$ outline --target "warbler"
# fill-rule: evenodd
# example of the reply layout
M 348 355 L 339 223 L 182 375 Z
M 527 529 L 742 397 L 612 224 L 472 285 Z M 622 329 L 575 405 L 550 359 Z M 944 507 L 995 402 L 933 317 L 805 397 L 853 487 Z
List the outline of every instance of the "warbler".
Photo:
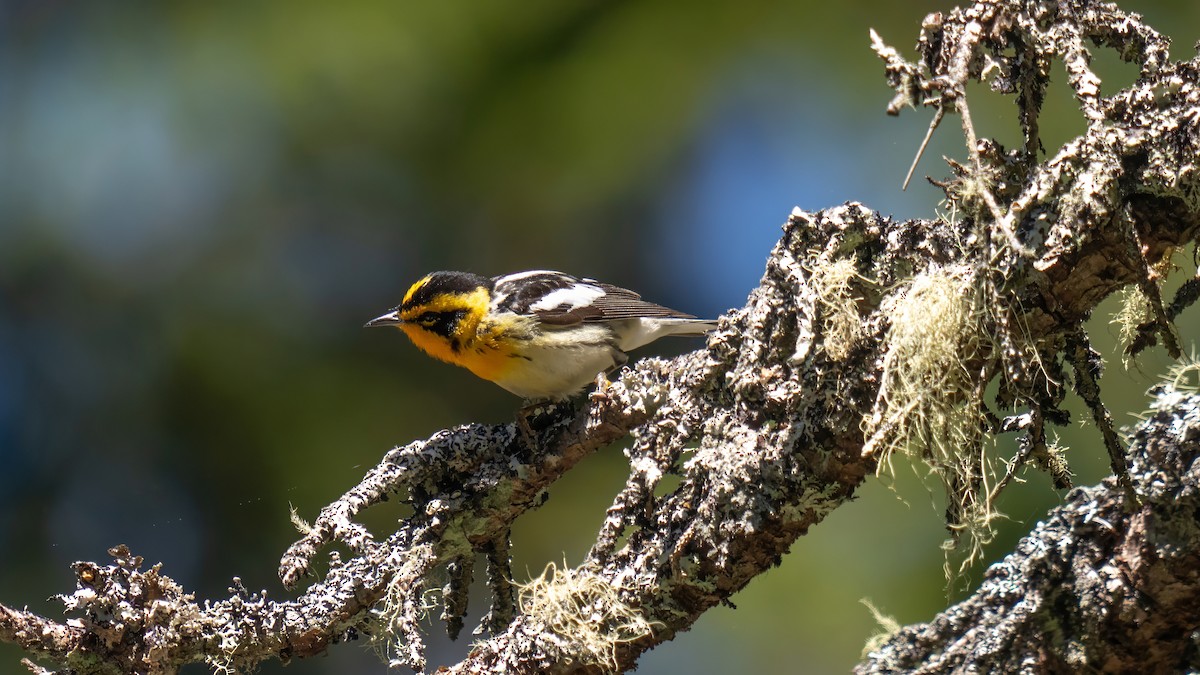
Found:
M 638 293 L 616 286 L 555 271 L 533 270 L 489 278 L 467 272 L 439 271 L 423 277 L 409 288 L 398 307 L 366 323 L 366 327 L 395 326 L 404 332 L 415 345 L 433 357 L 460 366 L 518 396 L 532 401 L 565 399 L 585 387 L 596 378 L 627 363 L 627 352 L 668 335 L 699 336 L 715 327 L 716 323 L 643 300 Z

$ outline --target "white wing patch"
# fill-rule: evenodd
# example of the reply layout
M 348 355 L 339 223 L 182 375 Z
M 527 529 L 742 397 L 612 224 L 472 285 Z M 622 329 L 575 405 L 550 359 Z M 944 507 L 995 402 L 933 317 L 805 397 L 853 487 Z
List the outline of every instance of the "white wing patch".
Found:
M 531 270 L 510 274 L 500 277 L 495 280 L 496 285 L 502 285 L 529 278 L 539 276 L 564 276 L 563 273 L 550 270 Z
M 497 277 L 494 280 L 494 291 L 492 302 L 492 308 L 501 306 L 505 303 L 515 290 L 516 282 L 541 276 L 568 277 L 562 273 L 550 270 L 529 270 Z
M 556 290 L 549 293 L 529 307 L 534 311 L 550 311 L 565 305 L 567 312 L 589 305 L 605 294 L 604 290 L 598 287 L 581 283 L 577 283 L 569 287 Z

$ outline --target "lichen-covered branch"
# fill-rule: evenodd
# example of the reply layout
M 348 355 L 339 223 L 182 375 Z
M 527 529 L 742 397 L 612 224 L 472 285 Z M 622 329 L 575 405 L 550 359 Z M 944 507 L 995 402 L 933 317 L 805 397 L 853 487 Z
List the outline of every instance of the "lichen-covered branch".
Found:
M 1200 666 L 1200 522 L 1195 515 L 1200 509 L 1200 395 L 1167 385 L 1153 404 L 1150 417 L 1135 430 L 1129 450 L 1132 484 L 1142 503 L 1130 503 L 1125 488 L 1112 478 L 1097 487 L 1077 489 L 1017 546 L 1015 552 L 989 569 L 980 588 L 971 597 L 947 610 L 928 623 L 902 628 L 855 670 L 859 673 L 1076 673 L 1081 672 L 1170 673 L 1195 672 Z
M 367 636 L 381 646 L 392 665 L 426 668 L 420 621 L 435 607 L 453 636 L 463 627 L 476 554 L 484 557 L 493 604 L 478 628 L 488 637 L 450 672 L 622 671 L 633 667 L 641 653 L 671 638 L 775 564 L 800 536 L 852 496 L 866 478 L 897 461 L 926 461 L 948 491 L 947 525 L 969 555 L 988 535 L 1002 462 L 1013 472 L 1026 462 L 1050 472 L 1060 485 L 1070 477 L 1060 454 L 1045 442 L 1045 425 L 1067 423 L 1059 404 L 1075 390 L 1103 420 L 1093 351 L 1081 326 L 1100 300 L 1126 286 L 1142 289 L 1155 324 L 1141 333 L 1168 341 L 1169 325 L 1200 293 L 1189 285 L 1165 308 L 1151 278 L 1168 252 L 1194 242 L 1200 229 L 1200 62 L 1170 62 L 1165 38 L 1110 4 L 1070 0 L 1051 4 L 994 0 L 926 18 L 913 63 L 876 37 L 875 46 L 897 93 L 889 112 L 908 104 L 934 106 L 937 117 L 959 114 L 968 157 L 942 185 L 954 219 L 896 221 L 854 202 L 818 213 L 793 212 L 747 305 L 727 313 L 703 350 L 670 360 L 646 359 L 627 369 L 607 391 L 577 404 L 558 404 L 528 416 L 531 439 L 511 425 L 467 425 L 393 450 L 357 485 L 319 514 L 281 560 L 280 577 L 291 588 L 322 566 L 325 573 L 293 601 L 272 601 L 235 583 L 227 599 L 199 603 L 160 572 L 118 547 L 113 565 L 77 564 L 77 591 L 63 598 L 72 619 L 66 624 L 0 608 L 0 637 L 71 673 L 168 673 L 191 661 L 244 672 L 265 659 L 313 656 L 344 639 Z M 516 518 L 543 503 L 545 489 L 589 454 L 627 436 L 630 473 L 584 562 L 514 590 L 507 536 Z M 1037 121 L 1051 62 L 1062 60 L 1088 130 L 1043 161 Z M 976 78 L 1013 97 L 1025 136 L 1022 148 L 1008 149 L 975 133 L 965 92 Z M 1139 65 L 1139 80 L 1110 94 L 1088 64 L 1097 46 Z M 406 499 L 413 511 L 394 532 L 376 536 L 355 520 L 362 511 L 390 498 Z M 1155 507 L 1137 473 L 1171 468 L 1125 463 L 1109 424 L 1105 430 L 1115 470 Z M 1007 460 L 983 451 L 989 434 L 1022 433 L 1019 453 Z M 678 477 L 676 489 L 659 496 L 656 489 L 667 475 Z M 1102 531 L 1091 525 L 1071 532 L 1082 540 Z M 318 555 L 337 541 L 349 556 Z M 1135 577 L 1116 591 L 1142 588 Z

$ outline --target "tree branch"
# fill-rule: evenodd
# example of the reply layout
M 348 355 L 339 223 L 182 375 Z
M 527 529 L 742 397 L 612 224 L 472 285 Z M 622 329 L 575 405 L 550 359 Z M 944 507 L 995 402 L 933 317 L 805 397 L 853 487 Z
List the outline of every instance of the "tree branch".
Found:
M 1083 671 L 1159 673 L 1194 672 L 1200 665 L 1200 584 L 1196 583 L 1200 560 L 1200 434 L 1200 395 L 1166 386 L 1153 404 L 1151 416 L 1134 432 L 1129 453 L 1133 486 L 1143 503 L 1131 503 L 1124 488 L 1113 478 L 1094 488 L 1076 489 L 1006 558 L 989 569 L 979 590 L 971 597 L 928 622 L 903 628 L 856 669 L 857 673 L 1029 672 L 1044 673 L 1077 673 Z

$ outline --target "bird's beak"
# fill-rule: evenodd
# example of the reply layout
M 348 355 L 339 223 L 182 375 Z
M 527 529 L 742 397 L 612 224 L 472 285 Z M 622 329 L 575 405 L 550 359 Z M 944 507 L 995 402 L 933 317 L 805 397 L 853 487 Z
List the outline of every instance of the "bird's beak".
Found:
M 378 317 L 367 322 L 363 327 L 395 326 L 404 322 L 400 317 L 398 311 L 393 311 Z

